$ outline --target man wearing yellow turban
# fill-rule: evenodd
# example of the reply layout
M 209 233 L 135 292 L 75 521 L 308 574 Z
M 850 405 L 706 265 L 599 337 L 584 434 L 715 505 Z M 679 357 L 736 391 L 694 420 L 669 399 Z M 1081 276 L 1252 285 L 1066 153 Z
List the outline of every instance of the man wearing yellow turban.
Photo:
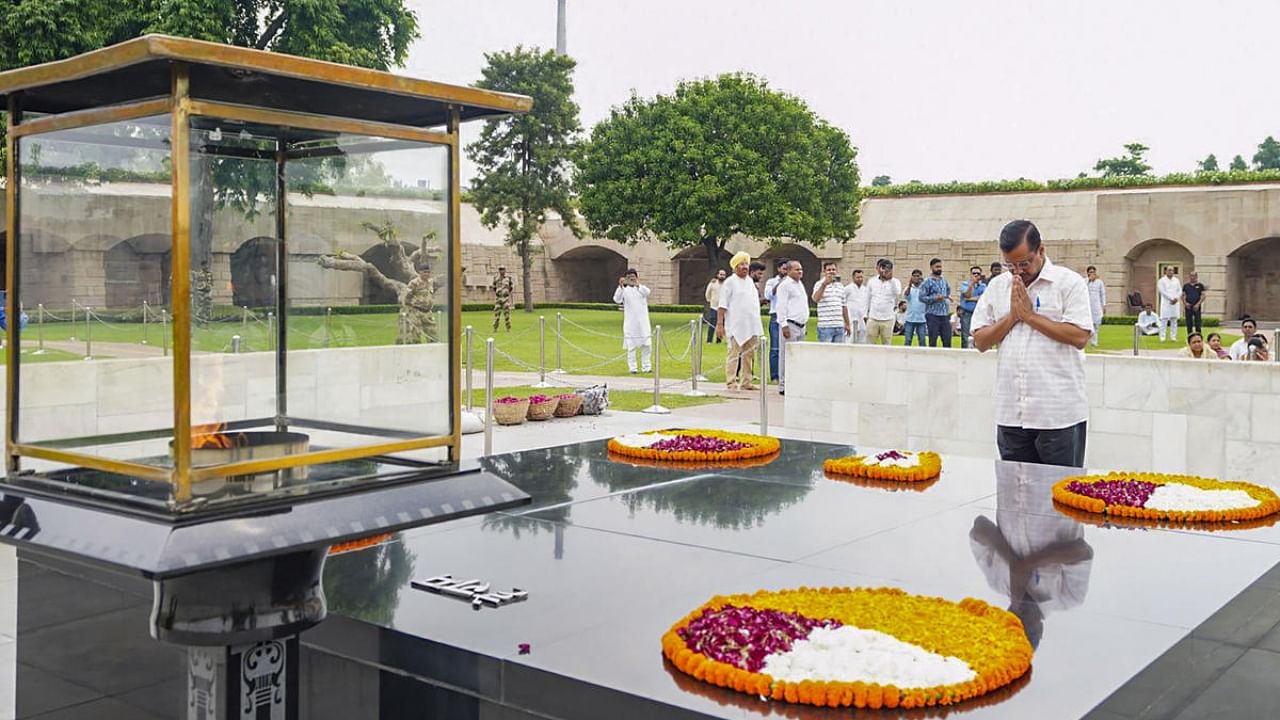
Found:
M 748 275 L 751 258 L 747 252 L 738 252 L 730 261 L 734 274 L 725 280 L 720 290 L 716 332 L 718 337 L 729 337 L 729 346 L 726 358 L 726 385 L 728 390 L 754 390 L 759 388 L 752 383 L 753 360 L 762 330 L 759 295 L 755 284 Z

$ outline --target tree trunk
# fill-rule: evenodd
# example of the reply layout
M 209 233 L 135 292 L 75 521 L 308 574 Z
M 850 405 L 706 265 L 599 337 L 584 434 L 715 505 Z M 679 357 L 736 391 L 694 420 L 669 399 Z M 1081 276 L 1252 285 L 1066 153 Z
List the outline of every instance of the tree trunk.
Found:
M 704 236 L 701 241 L 706 251 L 708 260 L 708 278 L 712 277 L 721 267 L 720 254 L 724 247 L 726 241 L 719 241 L 713 236 Z
M 525 239 L 518 244 L 519 252 L 522 265 L 522 286 L 523 304 L 525 312 L 530 313 L 534 311 L 531 276 L 532 266 L 531 248 L 529 239 Z

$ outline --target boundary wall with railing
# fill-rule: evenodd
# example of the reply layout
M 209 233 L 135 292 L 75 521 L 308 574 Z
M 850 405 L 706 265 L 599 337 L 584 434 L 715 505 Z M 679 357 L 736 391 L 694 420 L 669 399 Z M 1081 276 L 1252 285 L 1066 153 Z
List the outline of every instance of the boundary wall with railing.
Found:
M 1090 409 L 1086 464 L 1094 469 L 1181 473 L 1275 484 L 1274 468 L 1280 465 L 1280 363 L 1214 361 L 1090 354 L 1085 362 Z M 943 349 L 800 343 L 788 344 L 785 424 L 788 429 L 813 431 L 813 438 L 853 442 L 861 449 L 897 448 L 995 458 L 996 353 Z

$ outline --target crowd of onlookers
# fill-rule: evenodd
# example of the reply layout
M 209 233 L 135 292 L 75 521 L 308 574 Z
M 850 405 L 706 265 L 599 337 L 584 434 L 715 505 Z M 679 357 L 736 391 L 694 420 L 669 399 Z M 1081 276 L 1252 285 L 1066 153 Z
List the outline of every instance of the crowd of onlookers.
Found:
M 738 301 L 769 308 L 770 378 L 779 381 L 784 344 L 805 339 L 811 304 L 816 307 L 816 338 L 817 342 L 891 344 L 895 335 L 902 335 L 907 346 L 953 347 L 953 336 L 958 336 L 960 348 L 972 347 L 971 321 L 978 302 L 992 279 L 1009 270 L 1000 262 L 971 267 L 955 289 L 945 275 L 942 259 L 930 259 L 927 272 L 912 268 L 905 284 L 896 276 L 893 260 L 878 259 L 873 276 L 855 268 L 847 282 L 834 261 L 823 262 L 822 274 L 809 293 L 804 291 L 802 263 L 785 258 L 774 260 L 774 276 L 764 280 L 768 268 L 758 260 L 747 263 L 745 252 L 734 257 Z M 1159 314 L 1151 303 L 1145 303 L 1135 326 L 1145 335 L 1159 335 L 1162 342 L 1177 342 L 1180 322 L 1185 320 L 1187 344 L 1178 354 L 1195 359 L 1268 360 L 1266 337 L 1257 332 L 1256 322 L 1248 317 L 1241 322 L 1242 338 L 1226 348 L 1219 333 L 1202 334 L 1202 309 L 1207 291 L 1193 270 L 1185 284 L 1176 277 L 1176 269 L 1169 265 L 1158 280 Z M 705 287 L 707 342 L 718 342 L 725 336 L 723 290 L 735 281 L 722 270 Z M 1087 289 L 1093 325 L 1092 343 L 1096 348 L 1106 302 L 1106 289 L 1094 266 L 1087 267 Z M 731 388 L 755 389 L 742 367 L 748 343 L 732 341 L 727 366 Z M 742 299 L 751 287 L 756 297 Z

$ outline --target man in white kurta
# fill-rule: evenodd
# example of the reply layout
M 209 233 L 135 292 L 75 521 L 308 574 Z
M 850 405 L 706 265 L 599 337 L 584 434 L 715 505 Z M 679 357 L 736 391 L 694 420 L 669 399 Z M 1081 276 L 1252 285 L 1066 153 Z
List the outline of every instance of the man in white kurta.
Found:
M 1087 287 L 1093 326 L 1093 332 L 1091 338 L 1091 343 L 1094 347 L 1098 347 L 1098 336 L 1104 315 L 1106 300 L 1106 292 L 1104 283 L 1099 277 L 1096 267 L 1091 265 L 1087 269 Z
M 1159 311 L 1160 321 L 1160 341 L 1165 342 L 1167 331 L 1172 333 L 1171 340 L 1176 343 L 1178 339 L 1179 310 L 1182 291 L 1182 284 L 1175 274 L 1175 268 L 1167 265 L 1164 269 L 1164 275 L 1157 281 L 1157 292 L 1160 297 Z
M 750 257 L 746 252 L 740 252 L 730 259 L 734 274 L 723 281 L 719 290 L 716 335 L 720 338 L 728 337 L 729 345 L 725 366 L 727 390 L 755 390 L 759 388 L 752 381 L 753 361 L 762 331 L 759 296 L 755 282 L 749 277 Z
M 1011 270 L 993 279 L 977 304 L 971 326 L 976 348 L 983 353 L 998 344 L 996 388 L 996 438 L 1001 460 L 1073 467 L 1083 467 L 1089 406 L 1086 388 L 1083 350 L 1091 334 L 1093 326 L 1085 279 L 1048 259 L 1037 228 L 1027 220 L 1015 220 L 1002 229 L 999 244 L 1005 263 Z
M 614 302 L 622 306 L 624 312 L 623 343 L 629 369 L 632 374 L 637 373 L 636 350 L 639 350 L 641 370 L 646 373 L 651 371 L 651 333 L 647 299 L 650 294 L 650 288 L 639 283 L 637 270 L 630 268 L 620 280 L 614 295 Z

